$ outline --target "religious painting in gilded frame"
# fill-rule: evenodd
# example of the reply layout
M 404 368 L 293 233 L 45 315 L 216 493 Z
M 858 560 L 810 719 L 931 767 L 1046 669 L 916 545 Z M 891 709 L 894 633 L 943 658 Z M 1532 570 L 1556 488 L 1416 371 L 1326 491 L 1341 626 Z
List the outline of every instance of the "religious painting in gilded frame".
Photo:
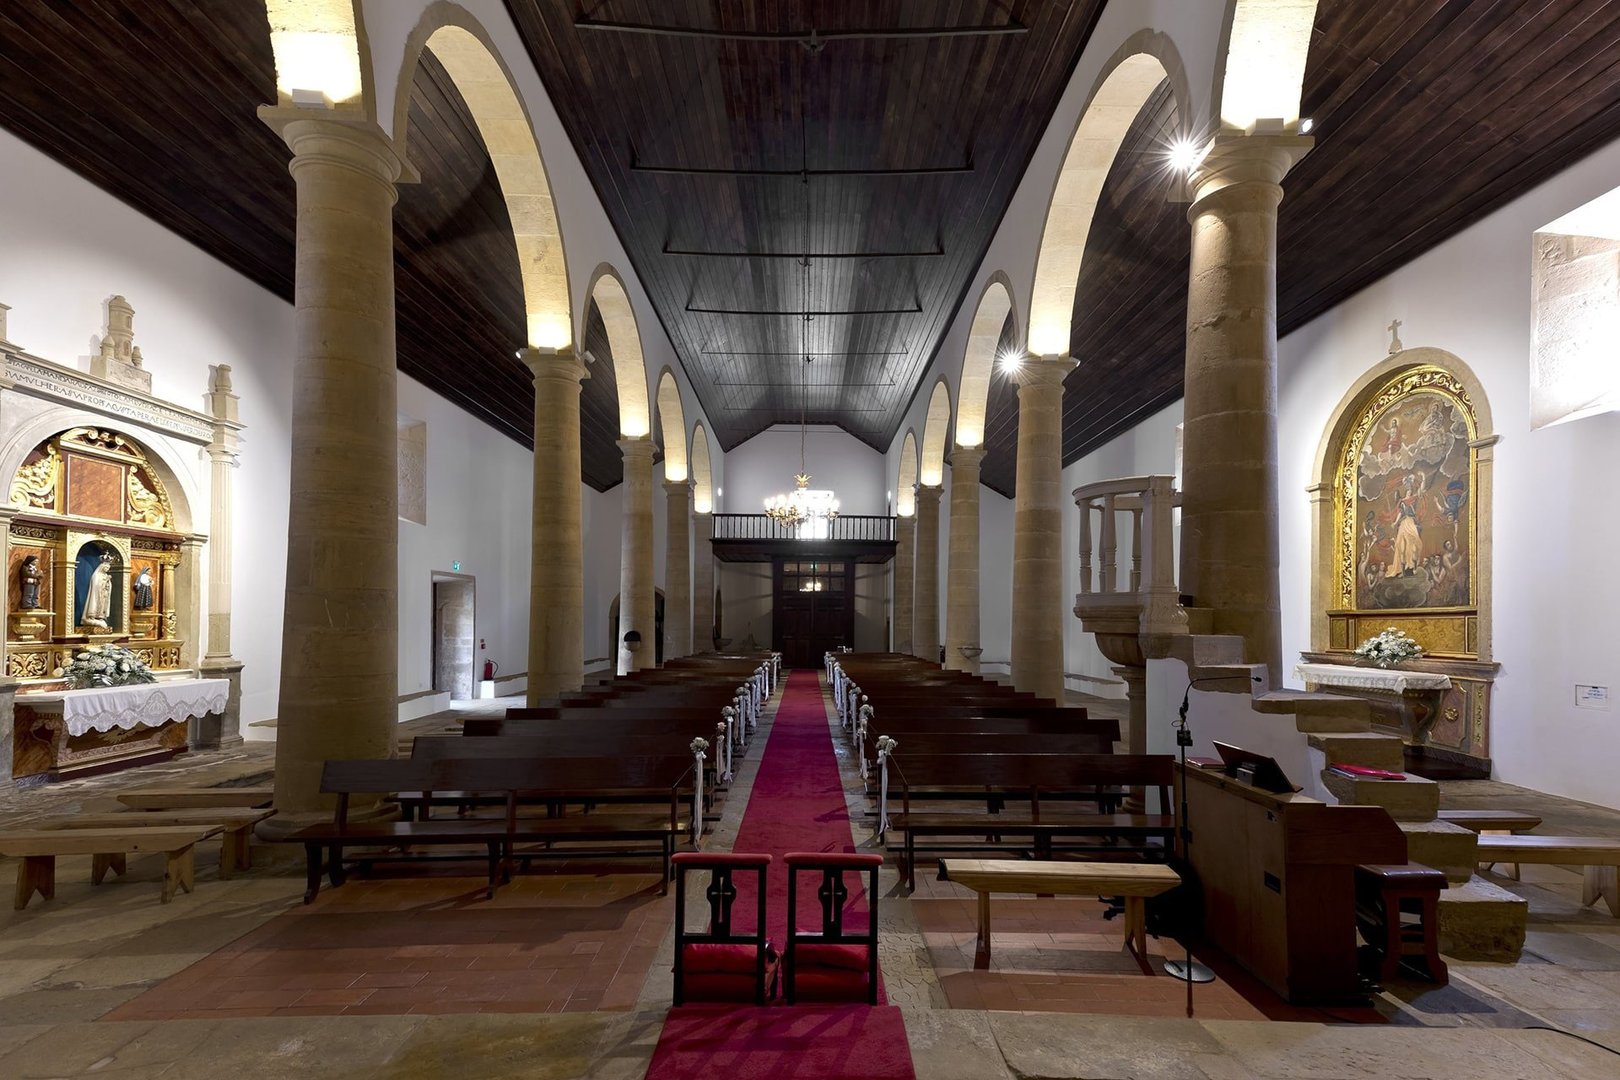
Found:
M 1334 487 L 1336 535 L 1336 606 L 1341 612 L 1378 617 L 1404 615 L 1442 622 L 1472 617 L 1477 607 L 1476 528 L 1477 459 L 1475 411 L 1462 382 L 1445 369 L 1426 365 L 1401 371 L 1377 388 L 1360 410 L 1339 451 Z M 1455 642 L 1466 635 L 1441 634 Z

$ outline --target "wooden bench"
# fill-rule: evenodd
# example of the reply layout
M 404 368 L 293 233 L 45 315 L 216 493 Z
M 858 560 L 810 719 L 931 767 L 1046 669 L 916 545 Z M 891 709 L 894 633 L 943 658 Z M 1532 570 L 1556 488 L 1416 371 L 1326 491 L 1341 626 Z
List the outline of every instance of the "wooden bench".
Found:
M 37 891 L 47 901 L 55 896 L 55 859 L 62 855 L 92 855 L 92 884 L 100 884 L 109 870 L 123 875 L 128 854 L 162 853 L 167 860 L 160 901 L 167 904 L 178 890 L 193 891 L 195 877 L 194 848 L 197 843 L 221 832 L 222 826 L 90 828 L 73 830 L 23 830 L 0 833 L 0 855 L 22 859 L 17 875 L 14 909 L 23 910 Z
M 323 769 L 321 792 L 338 795 L 333 821 L 300 829 L 284 839 L 305 846 L 307 865 L 305 903 L 311 903 L 319 891 L 324 853 L 328 877 L 335 888 L 345 882 L 344 850 L 355 847 L 472 846 L 485 848 L 488 876 L 486 895 L 492 897 L 500 881 L 510 878 L 515 843 L 544 843 L 547 851 L 520 853 L 524 862 L 541 857 L 619 857 L 656 853 L 661 859 L 661 891 L 667 892 L 674 845 L 683 825 L 679 810 L 681 786 L 691 772 L 690 760 L 624 758 L 620 759 L 496 760 L 478 759 L 329 761 Z M 460 817 L 453 819 L 348 821 L 350 796 L 403 791 L 421 792 L 430 802 L 434 791 L 502 793 L 506 813 L 500 818 Z M 581 802 L 610 792 L 638 794 L 645 801 L 668 798 L 669 814 L 598 814 L 569 817 L 519 818 L 517 809 L 522 795 L 544 802 Z M 420 855 L 358 855 L 355 863 L 421 861 Z M 657 841 L 656 852 L 602 846 L 607 843 Z M 584 844 L 582 848 L 555 849 L 560 844 Z
M 115 797 L 124 805 L 140 810 L 173 810 L 200 807 L 243 807 L 256 808 L 269 806 L 273 799 L 273 787 L 258 787 L 186 788 L 152 788 L 120 793 Z
M 1536 815 L 1512 810 L 1467 809 L 1438 810 L 1437 819 L 1484 835 L 1498 835 L 1517 834 L 1534 830 L 1542 824 L 1542 818 Z M 1507 873 L 1515 881 L 1520 880 L 1520 866 L 1515 863 L 1509 863 Z M 1490 869 L 1495 863 L 1487 863 L 1484 868 Z
M 136 828 L 217 826 L 221 831 L 220 878 L 229 879 L 236 870 L 251 868 L 250 842 L 253 830 L 258 823 L 274 815 L 274 809 L 200 807 L 165 811 L 137 811 L 79 814 L 41 820 L 35 827 L 43 830 L 123 829 Z
M 1182 879 L 1168 865 L 1153 863 L 1121 863 L 994 860 L 951 858 L 940 861 L 943 877 L 978 893 L 979 923 L 974 965 L 977 970 L 988 970 L 991 950 L 991 916 L 990 897 L 993 892 L 1051 895 L 1081 895 L 1105 898 L 1122 897 L 1125 905 L 1126 948 L 1145 975 L 1155 974 L 1147 958 L 1145 901 L 1177 887 Z
M 1494 836 L 1482 834 L 1478 839 L 1478 853 L 1482 861 L 1568 865 L 1582 866 L 1583 872 L 1582 905 L 1593 906 L 1600 898 L 1604 899 L 1612 915 L 1620 919 L 1620 886 L 1617 882 L 1617 870 L 1620 866 L 1620 839 L 1604 837 L 1525 835 Z

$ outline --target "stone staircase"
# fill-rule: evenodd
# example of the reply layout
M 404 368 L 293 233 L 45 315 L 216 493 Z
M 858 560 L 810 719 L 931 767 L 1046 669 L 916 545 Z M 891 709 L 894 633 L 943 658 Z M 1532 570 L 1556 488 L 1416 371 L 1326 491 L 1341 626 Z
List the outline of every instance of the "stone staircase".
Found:
M 1354 698 L 1295 690 L 1257 690 L 1252 678 L 1264 669 L 1242 662 L 1242 638 L 1205 633 L 1210 624 L 1209 612 L 1188 608 L 1190 634 L 1170 636 L 1154 654 L 1182 659 L 1191 679 L 1231 679 L 1206 688 L 1215 692 L 1250 693 L 1254 712 L 1267 715 L 1292 715 L 1296 729 L 1322 757 L 1321 783 L 1329 795 L 1340 804 L 1383 806 L 1407 836 L 1409 860 L 1442 870 L 1449 883 L 1440 900 L 1440 945 L 1444 953 L 1465 960 L 1516 961 L 1525 941 L 1528 902 L 1477 875 L 1477 835 L 1471 831 L 1438 819 L 1439 784 L 1411 774 L 1403 782 L 1350 779 L 1329 772 L 1325 766 L 1331 762 L 1389 769 L 1404 768 L 1404 742 L 1397 736 L 1374 732 L 1367 704 Z

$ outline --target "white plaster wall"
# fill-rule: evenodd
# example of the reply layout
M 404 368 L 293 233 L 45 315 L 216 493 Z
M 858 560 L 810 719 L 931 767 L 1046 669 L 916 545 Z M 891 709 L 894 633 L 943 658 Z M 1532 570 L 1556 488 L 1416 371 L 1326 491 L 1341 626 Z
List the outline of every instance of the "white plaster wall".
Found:
M 839 428 L 811 425 L 806 436 L 805 463 L 813 478 L 812 489 L 832 488 L 841 502 L 841 513 L 851 515 L 882 515 L 887 513 L 886 484 L 884 456 Z M 800 469 L 800 431 L 796 425 L 776 425 L 732 449 L 727 455 L 727 481 L 725 493 L 725 513 L 763 513 L 763 499 L 793 489 L 793 477 Z
M 1460 357 L 1482 382 L 1501 442 L 1495 449 L 1493 655 L 1502 666 L 1493 704 L 1492 753 L 1499 779 L 1601 804 L 1618 805 L 1610 764 L 1620 752 L 1620 712 L 1576 709 L 1573 691 L 1576 683 L 1620 687 L 1620 569 L 1612 554 L 1620 522 L 1620 415 L 1608 414 L 1530 431 L 1531 281 L 1532 232 L 1613 187 L 1620 178 L 1620 144 L 1615 142 L 1285 338 L 1279 349 L 1281 508 L 1285 661 L 1308 646 L 1310 531 L 1308 496 L 1320 439 L 1334 408 L 1356 378 L 1386 356 L 1389 321 L 1399 317 L 1404 345 L 1442 348 Z
M 722 600 L 721 621 L 721 636 L 731 639 L 730 649 L 743 649 L 751 636 L 756 648 L 769 649 L 772 642 L 774 601 L 772 564 L 755 562 L 717 562 L 716 577 Z
M 1014 502 L 981 484 L 980 493 L 980 590 L 981 670 L 986 673 L 1007 674 L 1010 670 L 1012 568 Z
M 230 363 L 244 426 L 235 488 L 233 653 L 243 662 L 243 725 L 275 717 L 278 688 L 286 551 L 293 330 L 293 308 L 6 133 L 0 131 L 0 230 L 6 257 L 0 261 L 0 302 L 11 305 L 8 336 L 37 356 L 84 370 L 104 324 L 104 300 L 122 292 L 136 309 L 135 332 L 158 397 L 201 409 L 210 364 Z M 400 523 L 400 693 L 411 694 L 431 687 L 431 570 L 450 570 L 454 560 L 478 580 L 477 630 L 504 674 L 517 674 L 526 667 L 531 457 L 528 451 L 406 377 L 400 377 L 399 412 L 428 422 L 428 524 Z M 617 590 L 619 520 L 616 496 L 586 490 L 587 598 L 587 657 L 601 654 L 607 604 Z M 206 461 L 200 450 L 171 440 L 162 442 L 181 469 L 187 469 L 198 531 L 207 530 Z M 611 588 L 594 608 L 589 588 L 610 564 Z M 244 727 L 248 737 L 270 737 L 272 728 Z

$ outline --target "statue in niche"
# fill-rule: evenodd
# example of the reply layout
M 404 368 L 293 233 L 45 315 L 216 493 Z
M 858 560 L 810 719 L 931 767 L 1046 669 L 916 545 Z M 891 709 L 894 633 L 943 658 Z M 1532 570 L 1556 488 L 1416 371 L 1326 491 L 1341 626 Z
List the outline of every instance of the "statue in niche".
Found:
M 40 607 L 40 593 L 43 576 L 37 555 L 27 555 L 17 570 L 20 586 L 20 607 L 26 610 L 34 610 Z
M 103 552 L 91 576 L 86 590 L 83 613 L 80 621 L 82 625 L 104 629 L 110 628 L 109 620 L 112 609 L 113 564 L 114 560 L 111 554 Z
M 138 611 L 148 611 L 154 606 L 154 593 L 150 567 L 142 566 L 132 586 L 133 598 L 133 608 Z

